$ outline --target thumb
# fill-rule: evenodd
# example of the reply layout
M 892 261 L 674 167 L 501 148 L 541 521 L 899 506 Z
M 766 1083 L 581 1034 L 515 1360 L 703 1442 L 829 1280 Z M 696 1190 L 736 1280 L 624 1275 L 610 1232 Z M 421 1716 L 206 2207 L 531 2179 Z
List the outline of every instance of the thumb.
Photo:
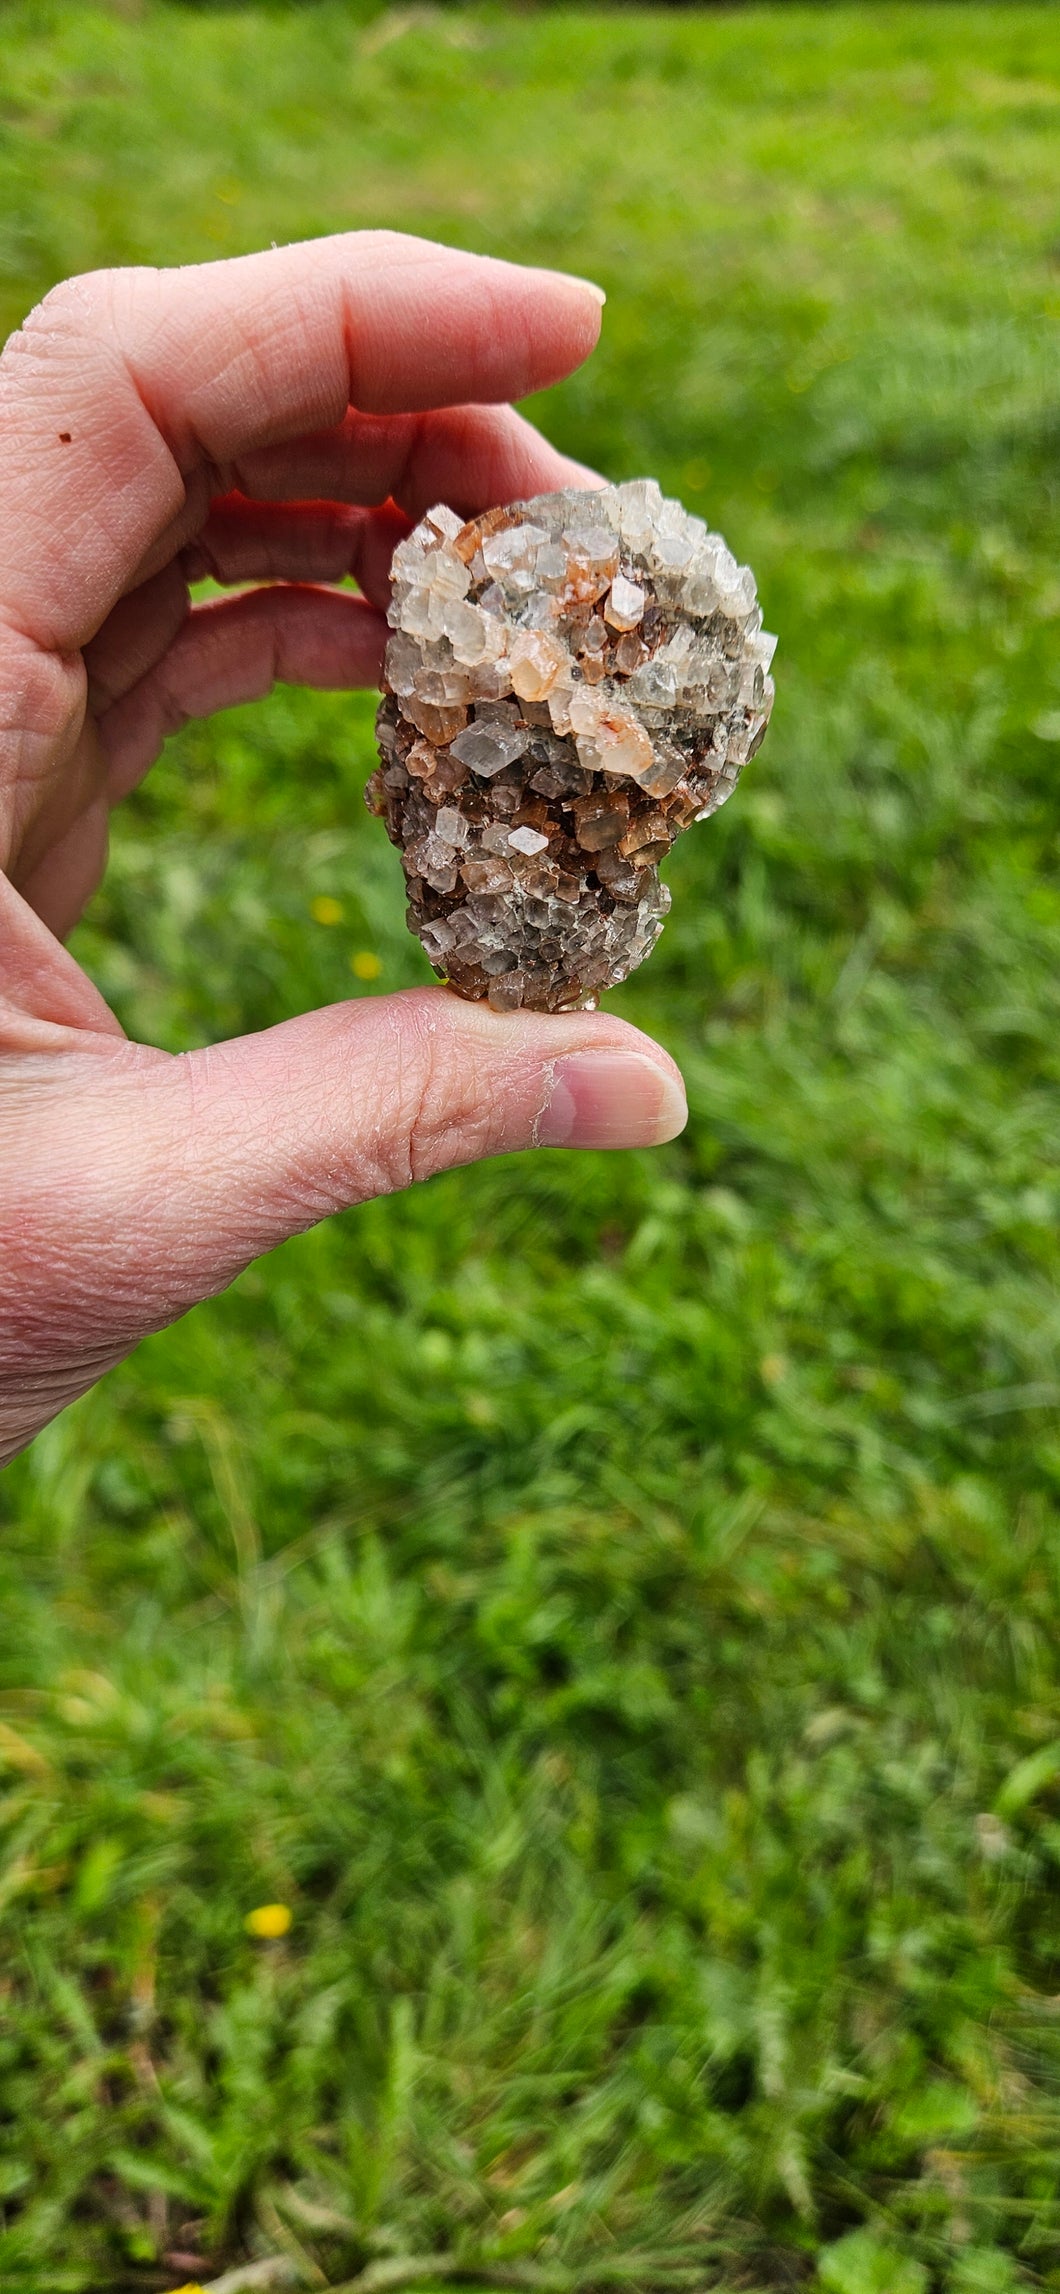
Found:
M 682 1129 L 687 1111 L 679 1072 L 661 1047 L 612 1014 L 498 1014 L 437 987 L 333 1006 L 252 1036 L 177 1057 L 99 1036 L 89 1048 L 12 1061 L 0 1132 L 5 1280 L 0 1305 L 0 1460 L 8 1453 L 145 1335 L 222 1288 L 257 1255 L 336 1210 L 458 1165 L 527 1146 L 633 1147 L 661 1143 Z

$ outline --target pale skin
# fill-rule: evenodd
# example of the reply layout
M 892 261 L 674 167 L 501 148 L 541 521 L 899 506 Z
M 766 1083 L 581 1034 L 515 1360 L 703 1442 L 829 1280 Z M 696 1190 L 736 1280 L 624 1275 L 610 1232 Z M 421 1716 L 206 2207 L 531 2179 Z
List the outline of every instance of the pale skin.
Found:
M 276 680 L 340 689 L 375 684 L 381 667 L 390 551 L 411 520 L 438 499 L 468 515 L 493 503 L 594 478 L 558 454 L 505 403 L 568 374 L 595 346 L 601 299 L 586 283 L 387 234 L 366 232 L 174 272 L 118 271 L 68 281 L 34 311 L 0 356 L 0 1464 L 138 1342 L 228 1284 L 258 1254 L 340 1208 L 491 1154 L 538 1144 L 629 1147 L 673 1138 L 686 1118 L 681 1076 L 662 1048 L 611 1014 L 497 1016 L 438 987 L 342 1003 L 249 1037 L 176 1057 L 132 1041 L 62 943 L 104 872 L 109 812 L 147 773 L 168 735 L 188 719 L 265 695 Z M 187 585 L 208 572 L 237 595 L 192 606 Z M 352 572 L 362 593 L 331 586 Z

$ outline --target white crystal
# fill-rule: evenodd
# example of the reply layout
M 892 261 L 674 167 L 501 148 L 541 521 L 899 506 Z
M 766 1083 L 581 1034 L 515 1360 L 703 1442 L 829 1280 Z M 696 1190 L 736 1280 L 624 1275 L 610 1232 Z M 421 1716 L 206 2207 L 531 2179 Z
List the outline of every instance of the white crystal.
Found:
M 642 620 L 646 602 L 646 591 L 619 573 L 613 579 L 608 599 L 604 607 L 604 620 L 619 632 L 633 630 Z
M 549 537 L 543 528 L 528 523 L 503 529 L 486 537 L 482 544 L 482 558 L 488 574 L 504 588 L 512 587 L 528 591 L 534 586 L 537 548 L 547 543 Z
M 752 637 L 747 647 L 749 657 L 760 664 L 764 672 L 768 672 L 775 654 L 778 641 L 777 637 L 763 629 Z
M 693 554 L 693 538 L 684 531 L 670 534 L 659 533 L 654 540 L 651 553 L 653 563 L 659 571 L 680 573 L 690 564 Z
M 594 523 L 581 526 L 572 521 L 571 529 L 564 536 L 564 543 L 569 542 L 571 552 L 595 570 L 602 571 L 612 569 L 617 565 L 618 547 L 614 531 L 594 519 Z
M 451 744 L 451 753 L 482 778 L 489 778 L 502 770 L 525 751 L 529 737 L 528 730 L 509 730 L 501 725 L 492 725 L 477 720 L 457 735 Z
M 417 586 L 428 584 L 435 595 L 441 600 L 452 597 L 464 598 L 471 584 L 470 569 L 455 552 L 442 545 L 422 559 L 417 576 Z
M 463 815 L 456 808 L 443 806 L 439 808 L 436 816 L 434 833 L 441 842 L 449 846 L 462 846 L 468 839 L 469 829 Z
M 548 540 L 537 552 L 535 571 L 537 582 L 547 589 L 561 589 L 566 581 L 567 563 L 567 551 L 556 542 Z
M 394 582 L 414 578 L 422 561 L 436 547 L 436 535 L 426 521 L 415 528 L 412 534 L 401 541 L 395 549 L 391 563 L 391 577 Z
M 429 639 L 441 633 L 441 602 L 429 588 L 418 586 L 407 593 L 400 606 L 400 629 L 414 638 Z
M 656 709 L 671 709 L 676 701 L 677 689 L 677 674 L 673 664 L 652 660 L 636 671 L 630 679 L 627 690 L 631 700 L 641 707 Z
M 454 936 L 450 921 L 443 917 L 434 919 L 422 929 L 420 935 L 421 943 L 429 959 L 433 962 L 441 961 L 455 945 Z
M 616 489 L 619 508 L 619 532 L 633 550 L 646 550 L 650 543 L 663 500 L 659 486 L 655 480 L 632 480 Z
M 455 597 L 445 602 L 441 617 L 442 632 L 450 641 L 456 659 L 471 669 L 484 663 L 496 661 L 505 650 L 505 631 L 502 622 L 496 617 L 482 611 L 480 607 Z
M 476 938 L 478 928 L 474 917 L 466 906 L 450 912 L 448 922 L 453 935 L 453 945 L 457 947 L 465 945 Z
M 487 822 L 482 829 L 480 839 L 481 849 L 488 854 L 499 855 L 505 853 L 508 848 L 509 829 L 503 821 Z
M 507 839 L 508 845 L 516 851 L 529 857 L 546 850 L 548 845 L 548 838 L 527 825 L 519 827 L 510 832 Z
M 422 648 L 406 632 L 398 630 L 391 638 L 388 644 L 385 664 L 386 676 L 393 690 L 400 695 L 407 695 L 413 691 L 417 672 L 422 665 Z
M 463 522 L 447 504 L 437 504 L 426 513 L 426 522 L 447 541 L 453 540 L 462 530 Z

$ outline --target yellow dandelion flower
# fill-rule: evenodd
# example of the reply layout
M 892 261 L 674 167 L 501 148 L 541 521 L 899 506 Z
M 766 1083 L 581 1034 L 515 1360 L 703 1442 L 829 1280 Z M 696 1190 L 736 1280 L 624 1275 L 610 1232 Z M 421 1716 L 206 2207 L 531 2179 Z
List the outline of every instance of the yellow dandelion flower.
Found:
M 323 894 L 314 897 L 310 904 L 310 913 L 314 921 L 323 926 L 337 926 L 344 921 L 344 909 L 342 903 L 332 896 Z
M 176 2289 L 172 2290 L 172 2294 L 204 2294 L 204 2290 L 198 2282 L 189 2282 Z
M 355 977 L 362 981 L 370 982 L 379 978 L 383 969 L 382 960 L 373 951 L 361 950 L 352 955 L 350 961 L 351 969 Z
M 292 1913 L 289 1907 L 282 1903 L 270 1903 L 253 1908 L 245 1917 L 244 1926 L 248 1933 L 257 1938 L 272 1940 L 280 1938 L 287 1934 L 292 1924 Z

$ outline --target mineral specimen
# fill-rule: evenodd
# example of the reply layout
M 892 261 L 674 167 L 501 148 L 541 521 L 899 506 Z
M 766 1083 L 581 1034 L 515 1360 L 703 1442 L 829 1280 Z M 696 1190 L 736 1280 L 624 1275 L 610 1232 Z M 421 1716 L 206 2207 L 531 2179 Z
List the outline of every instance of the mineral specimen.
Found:
M 764 735 L 774 695 L 769 671 L 776 640 L 764 633 L 751 569 L 736 564 L 723 540 L 647 479 L 594 491 L 564 491 L 491 511 L 465 524 L 445 506 L 432 509 L 394 554 L 391 626 L 377 729 L 382 761 L 365 795 L 403 855 L 411 924 L 433 966 L 460 994 L 502 1010 L 590 1008 L 650 953 L 671 901 L 657 868 L 680 831 L 719 809 Z

